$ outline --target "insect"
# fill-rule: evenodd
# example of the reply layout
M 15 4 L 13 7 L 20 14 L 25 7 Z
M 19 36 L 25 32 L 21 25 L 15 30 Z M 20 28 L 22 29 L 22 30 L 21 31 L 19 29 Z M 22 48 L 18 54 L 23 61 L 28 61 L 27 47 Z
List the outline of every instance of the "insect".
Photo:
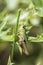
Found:
M 20 42 L 23 49 L 23 52 L 27 55 L 29 55 L 29 53 L 27 49 L 26 44 L 23 33 L 24 31 L 23 30 L 23 26 L 21 26 L 19 30 L 20 31 L 19 36 L 19 42 Z

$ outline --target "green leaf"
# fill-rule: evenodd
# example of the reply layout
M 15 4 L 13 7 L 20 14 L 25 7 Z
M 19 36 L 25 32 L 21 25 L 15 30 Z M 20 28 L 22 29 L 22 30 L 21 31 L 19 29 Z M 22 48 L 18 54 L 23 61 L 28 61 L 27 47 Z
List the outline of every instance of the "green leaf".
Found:
M 43 37 L 39 37 L 41 36 L 37 37 L 30 37 L 27 39 L 31 42 L 43 42 Z
M 2 36 L 0 37 L 3 41 L 12 42 L 14 41 L 14 36 L 12 35 L 4 35 L 6 36 Z
M 32 1 L 36 8 L 37 7 L 43 7 L 43 0 L 32 0 Z
M 39 17 L 43 17 L 43 7 L 37 7 L 36 10 L 37 14 Z
M 19 50 L 21 55 L 22 55 L 22 49 L 20 45 L 21 44 L 17 42 L 16 44 L 17 44 Z
M 10 56 L 9 56 L 7 65 L 13 65 L 15 64 L 11 62 Z
M 12 28 L 10 28 L 5 31 L 1 31 L 0 34 L 0 38 L 6 35 L 7 35 L 7 34 L 10 30 Z
M 3 28 L 4 28 L 8 21 L 4 20 L 0 25 L 0 30 L 1 32 Z

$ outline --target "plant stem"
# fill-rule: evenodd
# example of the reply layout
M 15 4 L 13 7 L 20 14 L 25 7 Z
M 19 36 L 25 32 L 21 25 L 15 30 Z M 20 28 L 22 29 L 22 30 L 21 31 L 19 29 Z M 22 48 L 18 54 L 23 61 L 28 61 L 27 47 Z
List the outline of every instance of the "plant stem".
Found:
M 21 10 L 19 10 L 18 15 L 16 26 L 16 28 L 14 30 L 15 34 L 14 35 L 14 40 L 12 45 L 11 56 L 11 62 L 13 59 L 14 51 L 14 47 L 16 43 L 16 40 L 18 31 L 19 21 Z

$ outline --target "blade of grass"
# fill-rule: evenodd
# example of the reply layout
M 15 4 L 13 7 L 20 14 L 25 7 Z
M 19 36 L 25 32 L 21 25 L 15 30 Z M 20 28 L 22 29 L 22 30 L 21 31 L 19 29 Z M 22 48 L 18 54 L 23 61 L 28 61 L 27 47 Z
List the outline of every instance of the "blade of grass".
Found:
M 43 37 L 39 38 L 41 37 L 30 37 L 29 36 L 28 41 L 33 42 L 43 42 Z
M 0 25 L 0 32 L 1 32 L 3 28 L 4 28 L 8 21 L 4 20 Z
M 18 31 L 19 20 L 20 16 L 21 10 L 19 10 L 18 15 L 16 26 L 16 28 L 14 30 L 15 34 L 14 35 L 14 40 L 12 45 L 11 56 L 11 62 L 13 60 L 14 48 L 14 46 L 16 42 L 16 38 Z
M 13 65 L 15 64 L 11 62 L 10 56 L 9 56 L 7 65 Z
M 7 35 L 7 33 L 12 29 L 10 28 L 5 31 L 0 32 L 0 38 L 6 35 Z

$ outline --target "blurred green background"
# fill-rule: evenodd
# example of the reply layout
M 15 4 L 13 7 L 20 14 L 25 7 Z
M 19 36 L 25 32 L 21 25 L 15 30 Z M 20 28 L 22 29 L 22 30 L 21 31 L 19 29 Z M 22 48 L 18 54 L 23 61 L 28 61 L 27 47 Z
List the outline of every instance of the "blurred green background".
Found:
M 28 56 L 23 53 L 22 56 L 20 53 L 17 46 L 15 44 L 15 48 L 14 52 L 15 50 L 14 55 L 14 59 L 15 65 L 43 65 L 43 0 L 0 0 L 0 51 L 2 51 L 6 49 L 9 44 L 10 41 L 12 44 L 13 38 L 13 28 L 15 28 L 17 18 L 18 10 L 19 9 L 21 9 L 20 19 L 19 26 L 20 26 L 19 29 L 22 25 L 26 25 L 28 27 L 26 29 L 28 30 L 27 33 L 29 30 L 28 37 L 30 37 L 29 39 L 29 43 L 25 45 L 27 45 L 27 48 L 30 53 L 30 55 Z M 31 37 L 36 37 L 35 39 L 33 38 L 31 40 Z M 21 32 L 22 33 L 21 29 L 19 32 L 20 33 Z

